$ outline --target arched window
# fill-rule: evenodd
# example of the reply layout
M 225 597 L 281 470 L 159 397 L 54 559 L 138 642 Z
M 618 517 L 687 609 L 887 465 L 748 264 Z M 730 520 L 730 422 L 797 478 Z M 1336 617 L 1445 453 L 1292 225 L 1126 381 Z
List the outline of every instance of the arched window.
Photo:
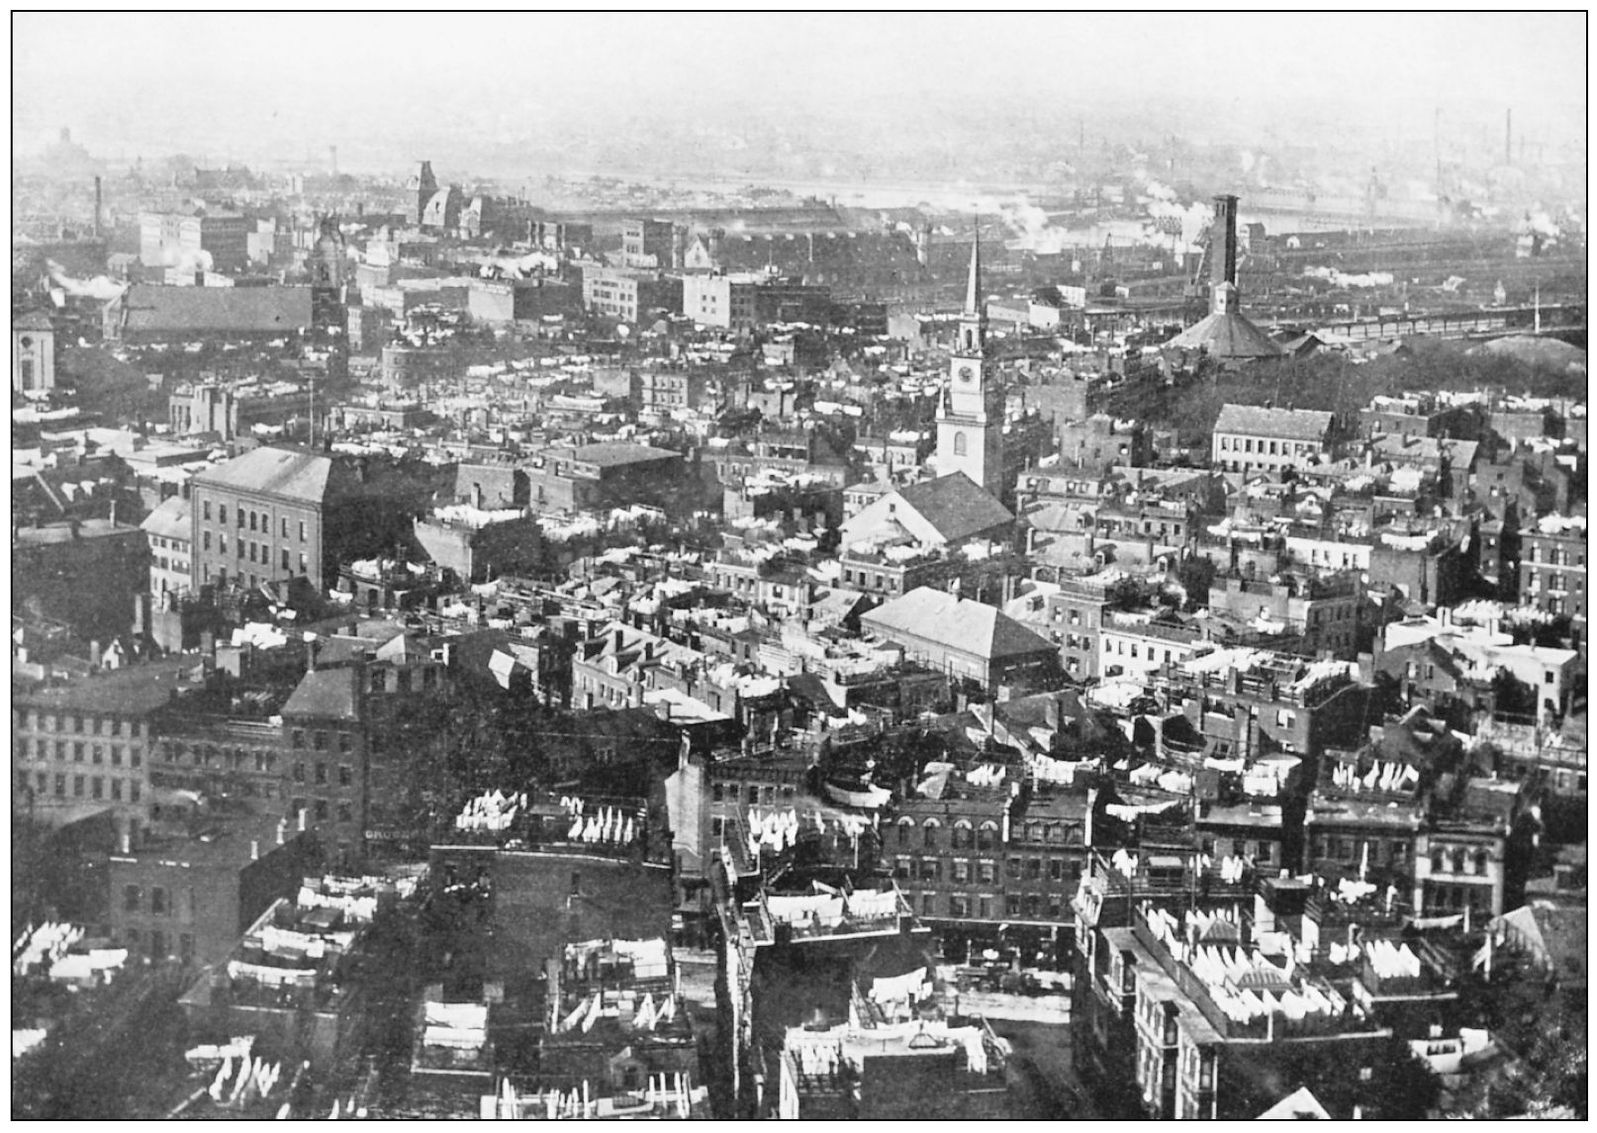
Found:
M 996 824 L 991 822 L 984 822 L 979 828 L 977 834 L 977 849 L 983 851 L 989 851 L 994 849 L 997 841 L 998 829 Z
M 974 831 L 969 821 L 959 820 L 953 825 L 951 839 L 953 849 L 968 849 L 972 846 L 974 839 Z
M 927 819 L 923 825 L 924 845 L 927 848 L 935 848 L 937 844 L 937 837 L 936 833 L 940 825 L 936 819 Z
M 963 456 L 967 455 L 967 436 L 962 432 L 955 432 L 953 442 L 953 453 L 957 456 Z
M 898 842 L 900 846 L 906 846 L 910 843 L 911 837 L 911 833 L 914 827 L 914 822 L 912 818 L 906 817 L 900 820 L 898 824 Z

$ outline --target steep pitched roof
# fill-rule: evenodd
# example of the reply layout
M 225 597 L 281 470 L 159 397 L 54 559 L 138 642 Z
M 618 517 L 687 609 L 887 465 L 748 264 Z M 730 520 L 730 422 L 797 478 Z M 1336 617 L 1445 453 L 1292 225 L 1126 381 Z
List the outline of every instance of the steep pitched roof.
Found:
M 990 494 L 960 471 L 951 474 L 909 485 L 898 490 L 899 497 L 935 528 L 944 539 L 951 543 L 960 541 L 982 531 L 1013 521 L 1014 515 Z
M 318 503 L 326 496 L 332 469 L 332 459 L 317 454 L 273 447 L 262 447 L 196 475 L 195 484 L 236 488 Z
M 991 606 L 928 587 L 921 587 L 862 616 L 861 624 L 891 636 L 895 632 L 911 634 L 991 660 L 1055 650 L 1051 643 Z
M 1178 335 L 1167 344 L 1168 349 L 1206 350 L 1211 357 L 1222 359 L 1254 359 L 1279 357 L 1283 352 L 1281 348 L 1244 316 L 1235 312 L 1210 314 Z
M 140 527 L 149 534 L 158 537 L 188 541 L 192 539 L 190 502 L 176 495 L 163 501 L 141 522 Z
M 286 717 L 308 717 L 322 719 L 359 720 L 358 687 L 358 671 L 352 667 L 333 669 L 323 669 L 307 672 L 280 712 Z
M 1332 424 L 1333 414 L 1323 411 L 1285 409 L 1227 403 L 1222 408 L 1214 428 L 1215 433 L 1222 432 L 1293 440 L 1322 441 Z

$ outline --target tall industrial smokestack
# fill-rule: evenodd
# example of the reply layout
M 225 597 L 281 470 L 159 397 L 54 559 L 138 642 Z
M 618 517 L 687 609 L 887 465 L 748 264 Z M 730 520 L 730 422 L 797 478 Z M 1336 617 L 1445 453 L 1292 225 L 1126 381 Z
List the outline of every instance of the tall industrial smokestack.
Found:
M 1214 197 L 1215 208 L 1211 250 L 1212 261 L 1211 282 L 1213 286 L 1236 283 L 1237 217 L 1238 198 L 1233 195 L 1218 195 Z
M 103 188 L 101 176 L 97 175 L 94 178 L 94 191 L 95 195 L 93 225 L 93 234 L 95 238 L 100 238 L 102 230 L 103 202 Z
M 1237 215 L 1238 197 L 1222 194 L 1214 197 L 1215 209 L 1210 241 L 1211 271 L 1211 313 L 1223 314 L 1237 311 L 1239 293 L 1236 282 L 1237 238 Z

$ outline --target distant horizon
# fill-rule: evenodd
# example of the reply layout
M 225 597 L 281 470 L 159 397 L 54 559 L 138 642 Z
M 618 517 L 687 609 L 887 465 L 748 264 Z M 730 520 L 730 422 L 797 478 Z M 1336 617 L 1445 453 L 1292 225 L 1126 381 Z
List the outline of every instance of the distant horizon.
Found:
M 341 172 L 402 175 L 423 158 L 485 178 L 521 180 L 591 168 L 679 174 L 689 153 L 706 160 L 695 176 L 782 177 L 777 165 L 813 156 L 812 180 L 834 153 L 849 161 L 878 150 L 896 169 L 916 144 L 915 163 L 939 165 L 953 182 L 986 177 L 996 153 L 1071 159 L 1083 130 L 1090 143 L 1152 142 L 1172 135 L 1189 144 L 1404 152 L 1424 141 L 1489 154 L 1511 109 L 1517 135 L 1549 150 L 1585 145 L 1585 25 L 1583 13 L 980 15 L 480 15 L 445 22 L 417 14 L 267 14 L 21 13 L 13 16 L 13 162 L 35 158 L 66 128 L 93 156 L 115 163 L 202 154 L 208 166 L 322 166 L 337 145 Z M 895 178 L 926 181 L 923 169 L 907 169 Z

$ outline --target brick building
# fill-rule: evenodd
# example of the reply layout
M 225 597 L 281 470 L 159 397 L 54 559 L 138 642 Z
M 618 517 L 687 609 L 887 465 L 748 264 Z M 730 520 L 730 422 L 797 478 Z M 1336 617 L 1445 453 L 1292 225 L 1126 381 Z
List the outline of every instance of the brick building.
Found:
M 319 870 L 322 858 L 314 835 L 290 827 L 281 819 L 241 817 L 201 818 L 197 816 L 130 839 L 108 857 L 110 937 L 134 954 L 159 959 L 173 957 L 199 964 L 214 964 L 224 959 L 250 924 L 276 900 L 294 895 L 303 877 Z
M 11 713 L 14 781 L 13 812 L 51 826 L 60 826 L 101 811 L 111 811 L 125 830 L 149 816 L 156 713 L 182 685 L 189 662 L 166 661 L 95 675 L 63 685 L 15 695 Z

